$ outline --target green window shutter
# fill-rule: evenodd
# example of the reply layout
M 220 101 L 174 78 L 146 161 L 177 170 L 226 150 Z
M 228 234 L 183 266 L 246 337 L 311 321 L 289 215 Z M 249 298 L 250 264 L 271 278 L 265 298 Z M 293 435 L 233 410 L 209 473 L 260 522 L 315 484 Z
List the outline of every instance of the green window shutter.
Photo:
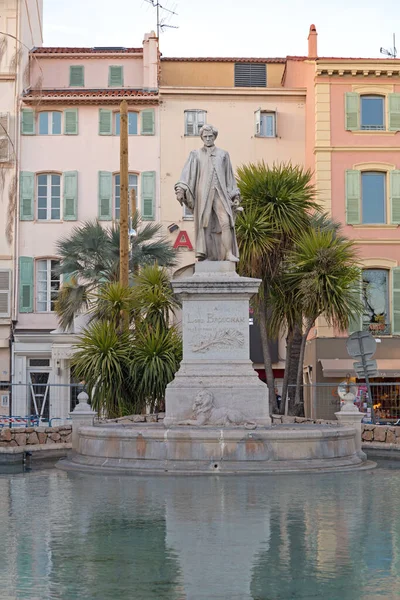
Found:
M 100 109 L 99 112 L 99 135 L 112 135 L 112 110 Z
M 30 109 L 22 109 L 21 114 L 21 133 L 25 135 L 35 135 L 35 118 L 34 111 Z
M 72 87 L 84 87 L 84 66 L 70 66 L 70 76 L 69 85 Z
M 29 221 L 34 219 L 34 173 L 28 172 L 20 172 L 20 220 L 24 220 Z
M 349 334 L 353 333 L 356 331 L 362 331 L 362 315 L 352 314 L 349 320 Z M 359 279 L 356 285 L 355 284 L 354 295 L 358 301 L 362 301 L 362 272 L 360 269 Z
M 389 127 L 388 127 L 390 131 L 400 131 L 400 94 L 396 93 L 388 94 L 388 101 L 389 123 Z
M 400 335 L 400 267 L 392 268 L 392 333 L 396 335 Z
M 156 175 L 155 171 L 149 171 L 147 172 L 143 172 L 141 176 L 141 186 L 142 208 L 142 216 L 141 214 L 143 220 L 154 220 L 155 214 L 155 189 Z
M 390 172 L 390 203 L 391 219 L 391 223 L 396 224 L 400 224 L 400 170 L 394 170 Z
M 141 135 L 155 135 L 155 120 L 154 109 L 149 109 L 141 111 Z
M 121 66 L 110 66 L 109 69 L 109 87 L 123 87 L 123 67 Z
M 345 126 L 346 130 L 360 130 L 360 99 L 359 94 L 351 92 L 347 92 L 345 95 Z
M 64 135 L 78 135 L 78 109 L 65 109 L 64 112 Z
M 63 172 L 63 194 L 64 204 L 63 208 L 64 220 L 77 220 L 77 210 L 78 188 L 78 171 L 72 171 L 68 172 Z
M 34 277 L 34 262 L 33 258 L 20 256 L 19 261 L 19 313 L 29 313 L 33 312 L 33 299 Z
M 360 224 L 361 220 L 361 175 L 360 171 L 354 170 L 346 170 L 346 224 Z
M 99 220 L 112 220 L 112 172 L 100 171 L 99 174 L 99 214 L 98 216 Z

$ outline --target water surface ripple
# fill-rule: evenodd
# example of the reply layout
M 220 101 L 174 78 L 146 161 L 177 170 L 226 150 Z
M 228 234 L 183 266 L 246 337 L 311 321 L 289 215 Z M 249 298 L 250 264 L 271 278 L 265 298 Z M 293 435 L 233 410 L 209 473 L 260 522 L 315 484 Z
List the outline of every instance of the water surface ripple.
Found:
M 338 474 L 231 477 L 119 477 L 73 474 L 52 469 L 12 475 L 0 475 L 0 598 L 10 600 L 219 600 L 287 600 L 291 599 L 364 600 L 400 598 L 400 470 L 383 461 L 377 470 Z

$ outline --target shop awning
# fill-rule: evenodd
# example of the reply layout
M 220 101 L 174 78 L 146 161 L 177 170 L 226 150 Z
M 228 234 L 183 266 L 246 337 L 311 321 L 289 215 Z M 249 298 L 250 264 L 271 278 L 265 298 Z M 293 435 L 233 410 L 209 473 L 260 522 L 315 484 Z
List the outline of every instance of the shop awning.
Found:
M 323 371 L 323 377 L 345 377 L 349 372 L 352 377 L 356 376 L 353 365 L 354 359 L 349 358 L 347 359 L 320 359 Z M 400 381 L 400 359 L 377 359 L 377 369 L 379 373 L 379 377 L 392 377 L 390 378 L 398 377 Z

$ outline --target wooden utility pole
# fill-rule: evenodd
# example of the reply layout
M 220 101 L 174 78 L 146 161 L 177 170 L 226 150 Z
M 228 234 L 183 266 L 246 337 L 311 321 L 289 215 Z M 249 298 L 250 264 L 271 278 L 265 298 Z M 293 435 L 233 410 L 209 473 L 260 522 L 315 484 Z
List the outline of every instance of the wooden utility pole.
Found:
M 129 286 L 129 236 L 128 232 L 129 224 L 129 210 L 128 187 L 129 183 L 128 166 L 128 118 L 127 103 L 124 99 L 120 105 L 120 284 L 126 288 Z M 121 323 L 123 330 L 129 329 L 129 316 L 127 311 L 123 311 L 121 315 L 122 319 Z
M 128 121 L 127 101 L 123 100 L 120 106 L 120 284 L 127 288 L 129 284 L 129 240 L 128 233 L 129 221 L 128 198 Z

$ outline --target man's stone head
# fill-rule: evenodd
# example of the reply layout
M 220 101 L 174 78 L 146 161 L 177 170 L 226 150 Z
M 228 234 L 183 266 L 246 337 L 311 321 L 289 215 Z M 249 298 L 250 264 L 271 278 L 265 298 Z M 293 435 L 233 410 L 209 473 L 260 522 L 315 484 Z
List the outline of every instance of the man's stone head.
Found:
M 213 146 L 218 135 L 218 130 L 214 127 L 211 125 L 204 125 L 200 130 L 199 134 L 205 146 L 209 147 Z

